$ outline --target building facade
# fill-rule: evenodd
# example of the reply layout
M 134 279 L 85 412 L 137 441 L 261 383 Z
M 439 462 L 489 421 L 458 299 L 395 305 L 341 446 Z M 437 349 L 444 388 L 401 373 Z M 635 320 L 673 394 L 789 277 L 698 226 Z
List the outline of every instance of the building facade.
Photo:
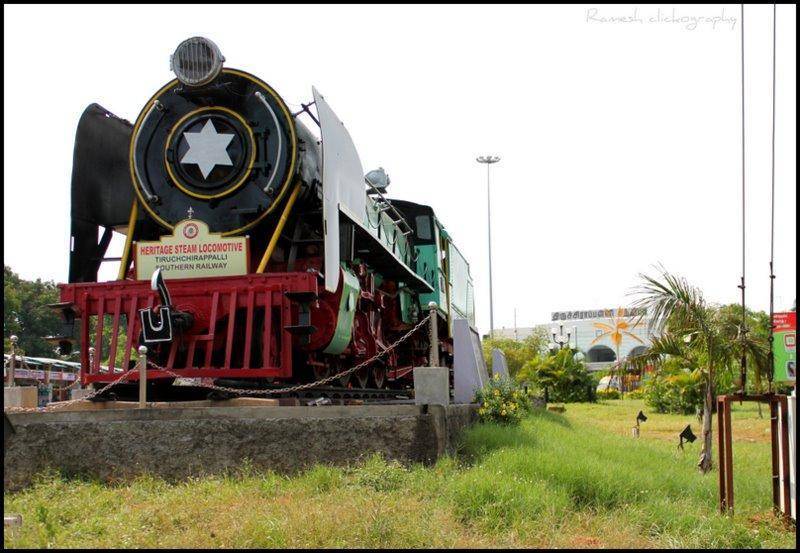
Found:
M 600 370 L 615 362 L 619 358 L 638 355 L 645 352 L 650 344 L 651 335 L 648 330 L 649 319 L 645 310 L 633 308 L 616 308 L 553 312 L 549 323 L 541 324 L 530 327 L 495 330 L 495 337 L 523 340 L 538 328 L 544 329 L 549 340 L 549 348 L 558 348 L 561 341 L 582 352 L 590 370 Z

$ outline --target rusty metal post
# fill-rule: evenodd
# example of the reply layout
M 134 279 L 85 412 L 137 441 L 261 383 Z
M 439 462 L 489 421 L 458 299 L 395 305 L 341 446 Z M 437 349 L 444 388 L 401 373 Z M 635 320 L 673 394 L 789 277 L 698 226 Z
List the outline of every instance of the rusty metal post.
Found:
M 719 469 L 719 492 L 720 510 L 723 514 L 727 511 L 726 480 L 725 438 L 724 415 L 724 396 L 718 396 L 717 401 L 718 443 Z
M 778 422 L 778 405 L 776 401 L 772 400 L 769 402 L 770 418 L 771 450 L 771 463 L 772 472 L 771 476 L 772 482 L 772 493 L 773 507 L 776 513 L 780 512 L 780 472 L 779 468 L 780 464 L 778 452 L 779 429 Z
M 727 509 L 730 514 L 733 514 L 734 506 L 733 471 L 732 439 L 731 400 L 727 395 L 724 399 L 724 419 L 726 431 L 725 442 L 725 461 L 726 465 L 725 469 L 726 475 L 725 481 L 726 487 Z
M 148 348 L 143 345 L 138 347 L 139 359 L 139 408 L 142 409 L 146 408 L 146 393 L 147 375 L 146 371 L 147 363 L 147 354 Z
M 783 497 L 783 510 L 784 516 L 787 520 L 791 519 L 791 499 L 790 478 L 789 455 L 789 443 L 788 430 L 789 426 L 788 415 L 788 398 L 784 395 L 782 395 L 775 401 L 780 403 L 781 422 L 780 427 L 781 458 L 783 483 L 782 487 Z
M 429 362 L 431 367 L 438 367 L 439 365 L 438 323 L 437 306 L 436 302 L 431 301 L 428 305 L 430 313 L 430 358 Z
M 15 373 L 16 351 L 16 345 L 18 341 L 18 337 L 15 335 L 10 336 L 11 348 L 11 352 L 7 374 L 7 380 L 6 385 L 10 387 L 14 386 Z

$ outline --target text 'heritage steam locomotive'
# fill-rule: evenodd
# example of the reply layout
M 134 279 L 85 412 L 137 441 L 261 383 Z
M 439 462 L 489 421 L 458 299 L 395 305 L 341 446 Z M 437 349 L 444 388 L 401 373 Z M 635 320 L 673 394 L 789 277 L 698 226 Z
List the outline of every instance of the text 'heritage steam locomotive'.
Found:
M 429 302 L 435 302 L 441 365 L 453 367 L 452 319 L 467 318 L 474 325 L 473 288 L 468 265 L 429 206 L 384 197 L 389 178 L 382 168 L 365 174 L 350 136 L 317 89 L 312 102 L 293 115 L 271 86 L 245 71 L 222 67 L 224 59 L 214 42 L 197 36 L 181 43 L 170 60 L 176 77 L 152 96 L 133 125 L 93 103 L 84 111 L 77 128 L 72 179 L 70 282 L 59 286 L 64 331 L 53 337 L 65 354 L 79 343 L 82 384 L 98 387 L 134 366 L 137 346 L 148 345 L 148 380 L 156 393 L 168 389 L 176 377 L 243 385 L 315 381 L 340 372 L 380 353 L 427 315 Z M 424 328 L 374 362 L 336 383 L 343 387 L 400 389 L 410 386 L 412 367 L 429 364 L 429 333 Z M 98 282 L 98 272 L 114 231 L 126 235 L 117 281 Z M 299 118 L 319 127 L 319 139 Z

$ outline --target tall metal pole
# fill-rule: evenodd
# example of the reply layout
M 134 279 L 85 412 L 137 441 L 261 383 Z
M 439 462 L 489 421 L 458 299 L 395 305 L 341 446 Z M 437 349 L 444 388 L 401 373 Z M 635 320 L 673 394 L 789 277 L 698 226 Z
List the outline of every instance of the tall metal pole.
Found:
M 489 274 L 489 287 L 490 319 L 490 337 L 493 338 L 493 299 L 492 276 L 491 234 L 491 216 L 490 193 L 490 165 L 501 160 L 499 156 L 486 155 L 476 158 L 477 162 L 486 164 L 487 168 L 487 209 L 488 231 Z
M 517 319 L 516 316 L 516 308 L 514 308 L 514 338 L 516 342 L 518 339 Z
M 741 147 L 742 158 L 741 162 L 742 176 L 742 271 L 740 288 L 741 292 L 742 321 L 740 331 L 740 337 L 742 350 L 740 364 L 741 394 L 745 395 L 747 364 L 747 360 L 745 348 L 746 336 L 748 330 L 746 324 L 745 278 L 746 236 L 745 213 L 746 215 L 745 176 L 745 145 L 745 66 L 744 53 L 745 55 L 744 34 L 744 5 L 742 2 L 741 7 L 740 27 L 741 33 L 741 119 Z
M 490 167 L 491 163 L 486 163 L 487 169 L 487 204 L 488 238 L 489 277 L 490 311 L 490 337 L 493 338 L 493 299 L 492 276 L 492 265 L 491 220 L 490 189 Z
M 776 4 L 773 2 L 773 41 L 772 64 L 772 122 L 771 145 L 771 214 L 770 237 L 770 259 L 769 263 L 770 275 L 769 308 L 770 322 L 768 338 L 768 362 L 769 366 L 767 371 L 768 387 L 768 392 L 772 394 L 772 385 L 774 377 L 774 351 L 773 347 L 774 339 L 774 283 L 775 279 L 774 266 L 775 190 L 775 111 L 776 89 Z

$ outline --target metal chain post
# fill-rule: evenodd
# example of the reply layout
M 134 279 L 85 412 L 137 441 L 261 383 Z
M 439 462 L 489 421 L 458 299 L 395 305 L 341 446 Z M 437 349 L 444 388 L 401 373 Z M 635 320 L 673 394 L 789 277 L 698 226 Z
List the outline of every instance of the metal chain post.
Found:
M 16 345 L 18 341 L 18 337 L 15 335 L 10 336 L 11 348 L 11 355 L 10 357 L 7 375 L 7 386 L 12 387 L 14 386 L 15 374 L 16 349 Z
M 38 407 L 29 408 L 21 407 L 10 407 L 4 408 L 4 412 L 31 412 L 54 411 L 70 405 L 90 400 L 95 397 L 100 395 L 107 390 L 127 379 L 134 371 L 136 369 L 132 369 L 122 374 L 115 380 L 103 387 L 90 393 L 84 397 L 48 405 L 48 406 L 40 408 Z
M 139 379 L 139 409 L 145 409 L 147 405 L 146 404 L 147 364 L 147 356 L 148 348 L 142 344 L 138 349 L 139 357 L 138 363 Z
M 437 310 L 437 306 L 436 302 L 431 301 L 428 305 L 430 312 L 429 316 L 430 320 L 430 357 L 429 361 L 431 367 L 439 367 L 439 355 L 438 332 L 438 319 L 436 311 Z

